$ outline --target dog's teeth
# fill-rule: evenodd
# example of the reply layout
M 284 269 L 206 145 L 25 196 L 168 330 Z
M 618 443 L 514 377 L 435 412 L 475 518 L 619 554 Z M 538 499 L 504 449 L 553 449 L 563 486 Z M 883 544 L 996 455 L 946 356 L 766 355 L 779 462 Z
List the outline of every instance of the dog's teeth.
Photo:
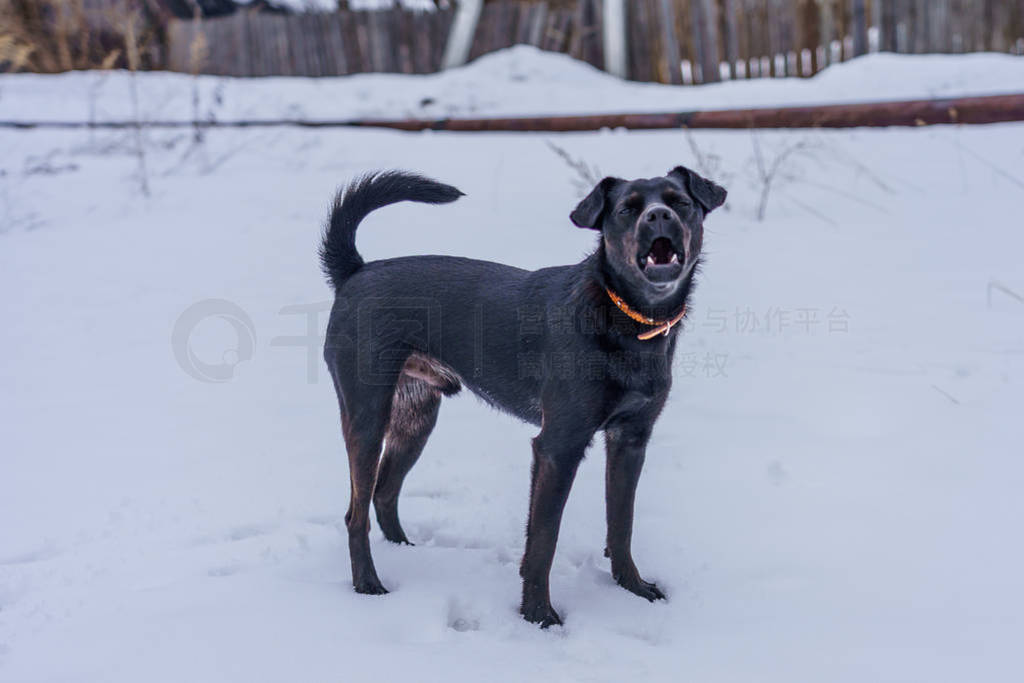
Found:
M 647 265 L 655 265 L 655 260 L 653 256 L 652 255 L 648 255 L 646 261 Z
M 675 264 L 679 262 L 678 255 L 674 252 L 671 257 L 671 263 Z

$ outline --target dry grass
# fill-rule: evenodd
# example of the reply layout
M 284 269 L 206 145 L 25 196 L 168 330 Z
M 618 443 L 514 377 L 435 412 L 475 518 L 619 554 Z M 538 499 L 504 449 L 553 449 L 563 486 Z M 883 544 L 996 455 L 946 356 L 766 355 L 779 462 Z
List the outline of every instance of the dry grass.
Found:
M 79 69 L 105 69 L 129 67 L 128 56 L 136 57 L 135 68 L 159 67 L 161 40 L 147 4 L 122 0 L 0 0 L 0 72 L 25 71 L 51 73 Z M 137 51 L 135 55 L 128 55 L 129 50 Z

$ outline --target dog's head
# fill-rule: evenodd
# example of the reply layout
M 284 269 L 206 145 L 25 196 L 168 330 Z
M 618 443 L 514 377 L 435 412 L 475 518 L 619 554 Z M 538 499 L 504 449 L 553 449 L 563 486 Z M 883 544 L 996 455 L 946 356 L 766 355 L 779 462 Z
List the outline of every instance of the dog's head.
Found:
M 704 217 L 726 201 L 726 189 L 680 165 L 662 177 L 629 181 L 610 177 L 603 179 L 571 213 L 570 218 L 575 225 L 600 231 L 610 275 L 642 299 L 642 303 L 657 304 L 671 298 L 689 277 L 698 261 L 702 246 Z

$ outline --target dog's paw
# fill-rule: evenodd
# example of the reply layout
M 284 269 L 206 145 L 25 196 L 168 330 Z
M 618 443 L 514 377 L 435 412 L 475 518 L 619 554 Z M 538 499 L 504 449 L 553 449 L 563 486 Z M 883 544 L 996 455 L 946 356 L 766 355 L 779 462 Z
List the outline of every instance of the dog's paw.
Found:
M 394 544 L 399 545 L 414 546 L 415 544 L 408 540 L 404 533 L 400 532 L 396 533 L 392 533 L 384 532 L 384 536 L 386 540 Z
M 563 625 L 562 620 L 549 603 L 545 604 L 522 605 L 520 611 L 525 620 L 532 623 L 539 624 L 543 630 L 553 625 Z
M 617 583 L 624 588 L 629 591 L 652 602 L 656 600 L 662 600 L 667 599 L 665 595 L 655 583 L 645 581 L 638 576 L 628 578 L 624 577 L 618 579 Z
M 353 584 L 355 592 L 368 595 L 383 595 L 389 592 L 380 582 L 377 578 L 355 581 Z

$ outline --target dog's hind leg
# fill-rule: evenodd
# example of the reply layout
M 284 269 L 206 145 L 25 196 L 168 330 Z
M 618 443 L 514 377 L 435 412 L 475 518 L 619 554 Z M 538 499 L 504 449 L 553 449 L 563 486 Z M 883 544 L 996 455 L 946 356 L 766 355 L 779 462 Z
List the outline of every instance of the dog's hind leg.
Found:
M 441 399 L 441 391 L 425 381 L 403 374 L 399 380 L 392 401 L 390 418 L 385 437 L 385 450 L 379 466 L 373 499 L 377 520 L 385 537 L 392 542 L 410 544 L 400 524 L 398 513 L 398 498 L 404 479 L 418 459 L 436 423 Z
M 356 592 L 368 594 L 387 594 L 376 573 L 369 545 L 369 508 L 374 489 L 381 449 L 389 417 L 394 384 L 374 385 L 355 383 L 345 386 L 335 377 L 341 409 L 342 427 L 347 449 L 350 469 L 351 497 L 348 511 L 345 517 L 348 534 L 353 583 Z

